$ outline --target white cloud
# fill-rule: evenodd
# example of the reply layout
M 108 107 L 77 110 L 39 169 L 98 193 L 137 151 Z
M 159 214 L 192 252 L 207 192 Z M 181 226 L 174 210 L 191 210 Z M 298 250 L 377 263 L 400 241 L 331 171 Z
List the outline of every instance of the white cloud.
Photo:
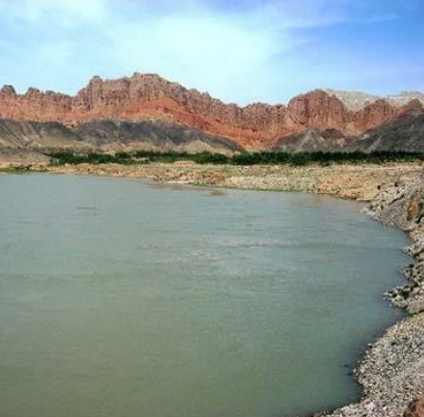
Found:
M 0 11 L 7 21 L 6 27 L 0 30 L 0 42 L 14 42 L 22 64 L 30 61 L 34 77 L 34 84 L 46 88 L 56 88 L 74 91 L 87 81 L 79 79 L 70 81 L 68 77 L 78 75 L 85 78 L 89 73 L 109 77 L 119 77 L 136 71 L 145 72 L 155 72 L 192 87 L 208 90 L 213 94 L 228 100 L 248 101 L 255 92 L 255 85 L 247 85 L 266 69 L 267 62 L 274 56 L 294 46 L 296 42 L 287 31 L 281 30 L 281 21 L 277 25 L 269 23 L 271 13 L 274 20 L 275 11 L 255 8 L 240 14 L 232 14 L 198 1 L 188 0 L 178 2 L 179 7 L 167 6 L 152 7 L 147 1 L 110 0 L 22 0 L 18 9 L 16 2 L 0 0 Z M 20 32 L 23 20 L 25 25 L 25 32 Z M 16 60 L 10 60 L 9 65 L 17 65 Z M 44 68 L 46 76 L 39 79 Z
M 90 76 L 96 74 L 110 79 L 138 72 L 154 72 L 187 86 L 201 89 L 225 100 L 245 103 L 258 100 L 281 101 L 293 93 L 295 81 L 300 87 L 308 85 L 308 79 L 316 79 L 313 74 L 314 69 L 304 65 L 309 55 L 308 48 L 321 48 L 312 31 L 348 19 L 345 0 L 195 0 L 0 0 L 0 14 L 2 18 L 0 29 L 0 52 L 2 59 L 0 70 L 0 82 L 15 84 L 20 92 L 31 85 L 44 89 L 52 89 L 74 93 L 87 82 Z M 301 58 L 295 53 L 301 49 Z M 372 14 L 366 17 L 379 19 Z M 310 44 L 311 38 L 316 44 Z

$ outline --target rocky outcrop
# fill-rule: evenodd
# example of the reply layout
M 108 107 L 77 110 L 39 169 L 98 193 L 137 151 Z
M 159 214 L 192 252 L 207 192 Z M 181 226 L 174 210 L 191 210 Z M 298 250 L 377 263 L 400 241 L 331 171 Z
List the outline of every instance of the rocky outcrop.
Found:
M 0 91 L 0 117 L 4 119 L 8 119 L 38 122 L 63 122 L 66 117 L 71 111 L 71 97 L 62 94 L 49 91 L 43 92 L 31 87 L 24 95 L 18 95 L 12 86 L 6 85 Z
M 348 129 L 347 124 L 351 116 L 346 110 L 343 104 L 340 100 L 333 96 L 328 95 L 324 90 L 317 90 L 310 93 L 298 96 L 291 100 L 288 105 L 288 110 L 292 124 L 293 130 L 298 126 L 303 126 L 306 128 L 312 128 L 324 130 L 329 129 L 337 129 L 343 131 Z
M 414 183 L 398 183 L 384 188 L 378 196 L 372 203 L 369 209 L 372 216 L 386 224 L 395 226 L 409 233 L 415 242 L 407 249 L 410 254 L 416 258 L 417 262 L 409 266 L 406 270 L 406 275 L 409 281 L 406 285 L 400 286 L 387 293 L 393 303 L 400 307 L 407 309 L 409 313 L 416 314 L 424 311 L 424 180 L 422 179 Z
M 379 100 L 356 112 L 348 109 L 339 98 L 322 90 L 318 90 L 296 97 L 286 105 L 271 105 L 258 103 L 243 107 L 226 103 L 193 89 L 187 89 L 176 83 L 168 81 L 155 74 L 142 74 L 136 73 L 132 76 L 114 80 L 103 80 L 99 77 L 95 77 L 74 97 L 52 92 L 44 92 L 31 88 L 23 95 L 17 94 L 12 86 L 4 86 L 0 91 L 0 118 L 41 122 L 58 122 L 73 127 L 92 120 L 116 120 L 134 122 L 152 119 L 185 125 L 214 135 L 226 137 L 249 149 L 262 149 L 272 147 L 276 140 L 304 130 L 317 129 L 323 130 L 334 129 L 347 136 L 358 135 L 392 120 L 404 112 L 405 108 L 400 108 L 383 100 Z

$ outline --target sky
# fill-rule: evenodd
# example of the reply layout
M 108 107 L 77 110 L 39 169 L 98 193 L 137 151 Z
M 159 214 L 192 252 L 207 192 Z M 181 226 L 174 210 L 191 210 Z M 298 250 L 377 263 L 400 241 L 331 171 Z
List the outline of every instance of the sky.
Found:
M 253 102 L 285 103 L 295 95 L 317 88 L 330 88 L 361 91 L 382 95 L 408 90 L 424 91 L 424 0 L 0 0 L 0 84 L 12 84 L 22 94 L 30 85 L 42 89 L 74 94 L 95 75 L 108 79 L 131 75 L 135 72 L 157 74 L 190 88 L 197 88 L 225 101 L 244 105 Z

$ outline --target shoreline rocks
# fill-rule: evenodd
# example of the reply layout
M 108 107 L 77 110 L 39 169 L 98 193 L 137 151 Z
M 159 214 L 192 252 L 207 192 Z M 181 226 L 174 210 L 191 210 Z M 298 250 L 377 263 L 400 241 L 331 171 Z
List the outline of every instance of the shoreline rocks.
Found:
M 356 373 L 358 381 L 363 387 L 363 399 L 358 403 L 344 407 L 326 416 L 331 417 L 424 417 L 424 177 L 422 173 L 415 181 L 389 184 L 380 191 L 364 212 L 376 220 L 388 225 L 396 227 L 410 234 L 414 242 L 405 250 L 415 258 L 415 262 L 406 269 L 405 274 L 410 282 L 388 291 L 386 295 L 394 305 L 405 309 L 410 315 L 389 329 L 367 352 Z

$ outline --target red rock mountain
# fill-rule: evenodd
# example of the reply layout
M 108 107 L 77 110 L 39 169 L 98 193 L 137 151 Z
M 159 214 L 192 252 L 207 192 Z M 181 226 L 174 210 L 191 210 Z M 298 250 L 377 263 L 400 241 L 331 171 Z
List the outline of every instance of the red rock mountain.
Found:
M 397 107 L 384 100 L 378 100 L 357 111 L 349 110 L 336 96 L 319 89 L 296 97 L 286 105 L 271 105 L 259 103 L 243 107 L 233 104 L 226 104 L 194 89 L 187 89 L 176 83 L 170 82 L 157 75 L 136 73 L 132 76 L 114 80 L 104 80 L 96 76 L 74 97 L 49 91 L 43 92 L 31 87 L 24 95 L 18 95 L 12 86 L 4 86 L 0 91 L 0 118 L 42 122 L 59 122 L 69 126 L 75 126 L 88 121 L 109 119 L 134 122 L 149 119 L 154 119 L 186 125 L 217 135 L 227 137 L 247 148 L 266 148 L 272 146 L 279 138 L 309 129 L 333 129 L 349 136 L 356 136 L 391 121 L 410 109 L 423 108 L 419 100 L 413 100 L 403 107 Z

